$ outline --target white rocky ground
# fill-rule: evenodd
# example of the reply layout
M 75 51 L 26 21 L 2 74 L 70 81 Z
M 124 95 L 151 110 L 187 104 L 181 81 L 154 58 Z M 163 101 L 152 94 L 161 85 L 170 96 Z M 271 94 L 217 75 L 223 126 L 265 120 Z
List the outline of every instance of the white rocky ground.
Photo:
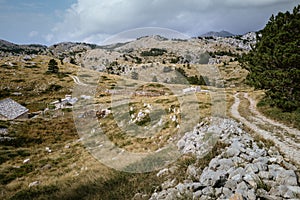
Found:
M 251 49 L 251 45 L 255 45 L 256 41 L 256 33 L 251 32 L 244 35 L 239 38 L 235 37 L 223 38 L 225 37 L 213 37 L 209 39 L 203 38 L 192 38 L 184 40 L 168 39 L 157 36 L 151 36 L 143 37 L 127 43 L 114 46 L 110 48 L 104 48 L 89 49 L 83 44 L 79 44 L 76 46 L 77 50 L 71 50 L 75 55 L 74 57 L 77 63 L 86 68 L 102 71 L 104 71 L 108 66 L 116 61 L 122 60 L 124 55 L 130 55 L 134 57 L 141 57 L 139 52 L 152 48 L 158 48 L 167 50 L 168 54 L 171 54 L 175 56 L 183 57 L 183 60 L 187 60 L 191 64 L 203 64 L 203 54 L 209 52 L 214 52 L 219 50 L 228 51 L 239 54 L 240 53 L 249 51 Z M 215 60 L 211 60 L 209 64 L 216 64 L 227 59 L 222 57 Z M 63 50 L 63 44 L 59 44 L 54 50 Z M 133 65 L 130 66 L 119 64 L 118 67 L 130 68 Z
M 178 184 L 173 180 L 168 180 L 162 184 L 162 191 L 154 192 L 150 199 L 152 200 L 167 199 L 171 200 L 176 199 L 248 199 L 252 200 L 259 199 L 300 199 L 300 189 L 296 173 L 297 167 L 285 161 L 284 157 L 280 154 L 276 147 L 267 148 L 263 147 L 262 143 L 255 141 L 253 137 L 242 129 L 242 124 L 232 119 L 217 119 L 212 125 L 202 124 L 194 129 L 194 131 L 187 133 L 182 140 L 178 142 L 178 146 L 182 153 L 194 153 L 198 158 L 200 154 L 204 152 L 201 144 L 197 144 L 197 139 L 203 137 L 208 132 L 216 132 L 222 141 L 228 145 L 221 154 L 211 160 L 208 166 L 202 172 L 193 164 L 188 167 L 186 174 L 181 175 L 189 178 Z M 162 176 L 172 170 L 170 169 L 163 169 L 158 175 Z M 192 143 L 195 143 L 194 148 L 190 148 Z
M 249 116 L 244 117 L 239 113 L 240 99 L 239 94 L 235 94 L 235 102 L 231 109 L 232 116 L 242 122 L 238 123 L 232 119 L 211 118 L 212 123 L 209 125 L 203 123 L 195 127 L 194 131 L 187 133 L 178 143 L 178 147 L 183 154 L 190 153 L 194 154 L 199 160 L 209 149 L 208 143 L 203 140 L 207 133 L 216 133 L 222 142 L 228 145 L 221 154 L 211 160 L 208 166 L 202 171 L 194 164 L 189 165 L 185 174 L 181 174 L 187 179 L 178 184 L 175 180 L 167 179 L 161 186 L 162 190 L 152 194 L 150 200 L 169 199 L 246 199 L 252 200 L 259 199 L 277 200 L 286 199 L 300 199 L 300 190 L 298 177 L 297 175 L 299 163 L 299 130 L 294 129 L 269 119 L 259 113 L 256 109 L 255 102 L 245 93 L 242 97 L 250 103 L 249 112 Z M 267 147 L 260 141 L 255 140 L 250 134 L 243 130 L 243 124 L 262 137 L 273 141 L 275 146 Z M 172 171 L 170 166 L 170 169 L 164 169 L 157 174 L 163 177 Z

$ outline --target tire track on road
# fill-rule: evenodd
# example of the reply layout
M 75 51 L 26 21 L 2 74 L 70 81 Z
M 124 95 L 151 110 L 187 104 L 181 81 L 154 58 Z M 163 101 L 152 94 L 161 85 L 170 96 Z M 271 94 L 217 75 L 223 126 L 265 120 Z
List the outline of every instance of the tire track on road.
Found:
M 300 165 L 300 150 L 299 145 L 295 143 L 291 143 L 290 139 L 286 137 L 286 140 L 282 141 L 273 133 L 262 129 L 252 122 L 240 115 L 238 109 L 240 105 L 240 98 L 238 97 L 239 93 L 238 93 L 234 95 L 234 103 L 231 108 L 231 113 L 233 117 L 240 121 L 249 128 L 262 137 L 269 140 L 273 141 L 278 148 L 284 153 L 287 158 L 293 161 L 299 165 Z M 282 124 L 276 122 L 273 124 L 273 120 L 271 120 L 265 117 L 260 114 L 257 115 L 256 113 L 260 113 L 253 106 L 254 101 L 253 103 L 252 101 L 252 109 L 254 114 L 258 116 L 261 116 L 267 120 L 263 121 L 269 123 L 275 126 L 281 125 Z M 287 130 L 293 130 L 288 127 L 287 126 Z M 250 102 L 250 112 L 251 110 L 251 100 Z M 247 100 L 249 98 L 247 94 L 246 96 Z

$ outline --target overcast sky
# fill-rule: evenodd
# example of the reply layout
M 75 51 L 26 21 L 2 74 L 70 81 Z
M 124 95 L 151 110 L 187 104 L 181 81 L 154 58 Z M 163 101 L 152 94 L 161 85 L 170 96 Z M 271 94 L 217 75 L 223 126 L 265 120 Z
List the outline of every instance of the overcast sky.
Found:
M 37 43 L 49 45 L 60 42 L 67 41 L 87 42 L 101 44 L 105 39 L 110 38 L 114 35 L 131 29 L 135 29 L 135 34 L 139 30 L 151 30 L 149 29 L 139 29 L 145 27 L 158 27 L 171 29 L 190 36 L 197 36 L 209 31 L 218 31 L 225 30 L 237 34 L 242 34 L 251 31 L 256 31 L 262 29 L 272 14 L 276 14 L 280 11 L 284 12 L 291 9 L 300 3 L 300 0 L 0 0 L 0 38 L 12 42 L 20 44 Z

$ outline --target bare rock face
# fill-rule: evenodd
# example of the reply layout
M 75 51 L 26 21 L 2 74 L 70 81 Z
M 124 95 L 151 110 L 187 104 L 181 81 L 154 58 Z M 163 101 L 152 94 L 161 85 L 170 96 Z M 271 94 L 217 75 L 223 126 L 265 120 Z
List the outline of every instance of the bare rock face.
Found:
M 113 51 L 113 52 L 108 51 L 104 49 L 95 49 L 87 51 L 82 57 L 81 57 L 76 60 L 83 66 L 87 68 L 92 69 L 98 71 L 105 71 L 107 68 L 109 66 L 113 67 L 112 65 L 114 64 L 111 64 L 120 58 L 123 55 L 118 52 Z
M 152 194 L 150 200 L 165 199 L 171 198 L 176 199 L 180 199 L 188 197 L 192 199 L 248 199 L 253 200 L 261 198 L 266 199 L 300 199 L 300 189 L 296 174 L 293 169 L 298 169 L 290 163 L 287 168 L 281 163 L 285 162 L 283 158 L 274 147 L 271 151 L 260 146 L 257 143 L 249 134 L 241 129 L 241 124 L 231 119 L 217 119 L 217 123 L 210 125 L 203 123 L 195 127 L 193 132 L 186 133 L 184 137 L 178 142 L 178 148 L 184 153 L 192 153 L 197 156 L 200 149 L 193 149 L 193 151 L 186 151 L 186 146 L 190 146 L 190 141 L 204 142 L 196 139 L 202 137 L 206 131 L 212 130 L 216 131 L 222 141 L 228 145 L 221 154 L 211 160 L 209 164 L 203 171 L 198 170 L 193 163 L 188 167 L 186 176 L 188 179 L 178 184 L 174 187 L 166 188 L 159 192 Z M 196 144 L 200 146 L 203 144 Z

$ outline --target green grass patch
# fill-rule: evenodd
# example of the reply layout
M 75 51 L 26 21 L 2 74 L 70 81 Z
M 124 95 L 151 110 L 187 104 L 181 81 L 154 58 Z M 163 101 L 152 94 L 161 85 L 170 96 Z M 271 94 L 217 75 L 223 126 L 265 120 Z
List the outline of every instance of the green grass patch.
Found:
M 8 128 L 10 126 L 10 122 L 8 121 L 1 121 L 0 119 L 0 128 Z
M 266 101 L 262 100 L 257 105 L 258 110 L 266 116 L 272 119 L 283 123 L 296 128 L 299 129 L 300 129 L 300 108 L 292 112 L 285 112 L 281 109 L 276 107 L 271 107 Z
M 1 171 L 0 172 L 0 183 L 3 184 L 7 184 L 14 180 L 14 179 L 25 176 L 26 175 L 34 170 L 34 166 L 31 164 L 25 164 L 19 167 L 10 167 L 5 169 Z

